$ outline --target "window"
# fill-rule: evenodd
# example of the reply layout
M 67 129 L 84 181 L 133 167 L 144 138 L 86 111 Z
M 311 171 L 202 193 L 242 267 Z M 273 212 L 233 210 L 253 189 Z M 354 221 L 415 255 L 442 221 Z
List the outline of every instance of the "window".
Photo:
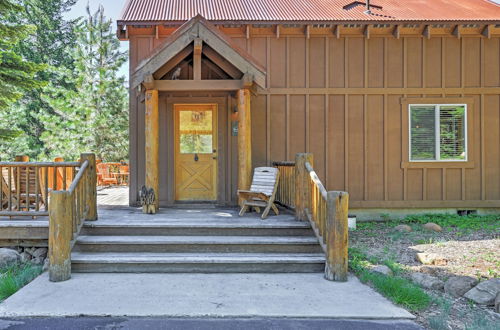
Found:
M 436 105 L 420 104 L 410 104 L 409 107 L 409 160 L 413 162 L 426 161 L 467 161 L 467 106 L 464 104 L 440 104 Z

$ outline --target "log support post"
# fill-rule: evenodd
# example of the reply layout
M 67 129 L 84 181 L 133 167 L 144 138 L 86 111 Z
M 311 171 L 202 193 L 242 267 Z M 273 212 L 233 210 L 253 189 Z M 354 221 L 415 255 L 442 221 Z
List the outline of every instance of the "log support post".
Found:
M 98 219 L 97 210 L 97 183 L 96 162 L 96 158 L 95 154 L 91 153 L 85 153 L 81 155 L 81 162 L 88 160 L 89 164 L 86 171 L 85 185 L 84 189 L 85 193 L 86 215 L 85 220 L 94 221 Z
M 251 107 L 250 100 L 251 96 L 248 88 L 238 90 L 237 94 L 238 114 L 238 190 L 247 190 L 250 188 L 252 171 L 252 154 L 251 131 Z M 242 201 L 240 198 L 239 203 L 241 207 Z
M 155 199 L 154 203 L 155 207 L 155 213 L 159 206 L 159 127 L 158 90 L 147 90 L 145 97 L 145 144 L 146 170 L 146 187 L 154 189 Z
M 49 270 L 49 279 L 53 282 L 59 282 L 71 279 L 71 241 L 73 233 L 73 209 L 71 201 L 71 194 L 67 191 L 54 191 L 50 191 L 49 222 L 49 259 L 50 263 Z
M 201 69 L 202 63 L 201 65 L 202 45 L 202 40 L 200 39 L 195 39 L 194 43 L 193 62 L 193 80 L 201 80 Z
M 313 154 L 309 153 L 297 153 L 295 160 L 295 168 L 294 172 L 295 178 L 295 203 L 296 219 L 306 221 L 308 220 L 306 212 L 306 209 L 308 209 L 310 204 L 310 176 L 305 166 L 305 163 L 308 162 L 313 166 Z
M 349 196 L 347 192 L 329 191 L 327 195 L 326 236 L 326 245 L 327 249 L 326 254 L 325 279 L 333 281 L 347 281 L 348 267 L 348 204 Z

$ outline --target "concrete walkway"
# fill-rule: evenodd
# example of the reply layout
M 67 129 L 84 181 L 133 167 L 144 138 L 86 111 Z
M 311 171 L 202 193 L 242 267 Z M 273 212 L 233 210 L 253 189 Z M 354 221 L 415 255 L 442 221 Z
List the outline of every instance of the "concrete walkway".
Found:
M 284 317 L 307 318 L 364 319 L 412 319 L 413 315 L 401 308 L 395 306 L 370 288 L 360 283 L 356 277 L 350 277 L 347 283 L 330 282 L 323 279 L 321 274 L 73 274 L 73 278 L 67 282 L 50 283 L 46 272 L 0 305 L 0 317 L 66 317 L 83 315 L 88 316 L 171 317 L 244 317 Z

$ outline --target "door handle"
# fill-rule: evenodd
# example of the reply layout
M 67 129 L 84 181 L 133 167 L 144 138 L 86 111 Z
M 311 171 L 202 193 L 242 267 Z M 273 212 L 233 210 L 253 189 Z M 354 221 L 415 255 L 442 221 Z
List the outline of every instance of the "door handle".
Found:
M 194 159 L 195 162 L 198 162 L 199 159 L 198 154 L 195 154 Z

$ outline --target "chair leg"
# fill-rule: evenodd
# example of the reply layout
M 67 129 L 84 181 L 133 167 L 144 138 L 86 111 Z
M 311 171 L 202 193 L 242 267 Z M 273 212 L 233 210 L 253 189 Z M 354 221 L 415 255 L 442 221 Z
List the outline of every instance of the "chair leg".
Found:
M 279 211 L 276 205 L 273 203 L 272 206 L 273 212 L 274 210 L 275 215 L 279 215 Z
M 256 207 L 258 206 L 254 207 L 254 208 L 257 213 L 260 213 L 260 207 Z
M 239 216 L 243 216 L 246 212 L 248 209 L 248 205 L 244 204 L 241 209 L 239 213 Z
M 269 212 L 272 206 L 272 204 L 268 204 L 268 207 L 267 205 L 263 212 L 261 218 L 263 221 L 266 217 L 267 218 Z

